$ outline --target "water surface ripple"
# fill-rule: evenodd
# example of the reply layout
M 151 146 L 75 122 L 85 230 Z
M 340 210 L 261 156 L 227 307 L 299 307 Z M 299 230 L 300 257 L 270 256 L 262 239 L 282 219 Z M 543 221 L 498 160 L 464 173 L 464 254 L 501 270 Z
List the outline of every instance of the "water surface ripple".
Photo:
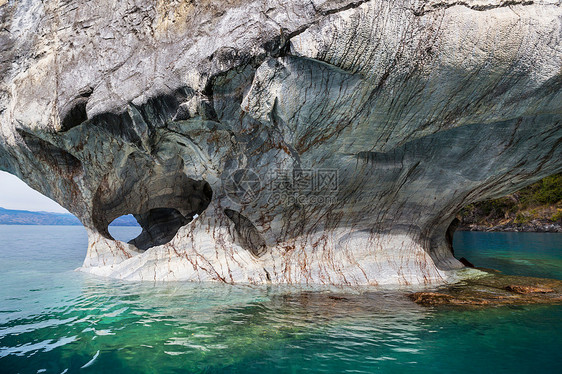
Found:
M 85 372 L 162 373 L 368 373 L 557 372 L 562 364 L 562 306 L 509 306 L 483 309 L 427 308 L 414 305 L 399 292 L 373 290 L 359 294 L 338 292 L 322 289 L 297 290 L 278 287 L 257 287 L 210 284 L 125 282 L 95 277 L 72 271 L 82 263 L 86 244 L 85 232 L 79 227 L 0 226 L 0 373 L 60 373 Z M 467 257 L 478 265 L 499 268 L 507 273 L 514 271 L 562 279 L 562 234 L 502 234 L 460 233 L 454 238 L 458 256 Z

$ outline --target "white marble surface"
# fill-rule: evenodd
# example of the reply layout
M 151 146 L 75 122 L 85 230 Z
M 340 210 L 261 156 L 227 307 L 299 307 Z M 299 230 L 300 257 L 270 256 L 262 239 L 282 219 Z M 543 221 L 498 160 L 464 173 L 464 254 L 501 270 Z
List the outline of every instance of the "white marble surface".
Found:
M 337 285 L 436 284 L 451 281 L 462 266 L 453 256 L 446 233 L 456 213 L 466 204 L 507 194 L 562 169 L 562 6 L 555 0 L 524 1 L 470 0 L 465 2 L 400 0 L 344 1 L 248 1 L 156 2 L 142 0 L 85 2 L 76 0 L 65 2 L 4 2 L 0 7 L 0 169 L 16 175 L 75 214 L 88 230 L 90 243 L 82 271 L 130 280 L 183 280 L 246 283 L 332 284 Z M 113 240 L 107 229 L 109 222 L 123 214 L 135 214 L 145 231 L 132 245 Z M 259 180 L 248 199 L 232 194 L 232 174 L 247 169 Z M 318 183 L 321 173 L 335 173 L 338 179 L 331 190 L 293 180 L 293 171 Z M 290 184 L 282 184 L 284 174 L 290 176 Z

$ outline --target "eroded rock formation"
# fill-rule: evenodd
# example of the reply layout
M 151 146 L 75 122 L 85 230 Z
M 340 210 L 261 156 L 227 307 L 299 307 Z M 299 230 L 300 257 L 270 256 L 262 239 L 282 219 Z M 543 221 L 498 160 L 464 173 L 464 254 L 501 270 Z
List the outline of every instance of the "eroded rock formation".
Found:
M 212 280 L 235 283 L 412 284 L 445 282 L 462 265 L 452 256 L 447 231 L 456 213 L 469 203 L 506 194 L 562 169 L 562 6 L 555 0 L 523 1 L 475 0 L 462 1 L 368 0 L 255 1 L 219 0 L 183 1 L 26 1 L 0 3 L 0 169 L 13 173 L 75 214 L 88 230 L 89 247 L 82 271 L 120 278 L 158 280 Z M 113 240 L 107 229 L 109 222 L 123 214 L 135 214 L 144 231 L 129 244 Z

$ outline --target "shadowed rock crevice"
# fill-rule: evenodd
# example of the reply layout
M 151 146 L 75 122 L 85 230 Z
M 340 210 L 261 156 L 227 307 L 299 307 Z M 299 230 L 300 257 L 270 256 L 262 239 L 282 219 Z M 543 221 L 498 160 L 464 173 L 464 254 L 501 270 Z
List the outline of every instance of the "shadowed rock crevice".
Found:
M 139 249 L 144 251 L 151 247 L 168 243 L 176 234 L 179 229 L 192 221 L 193 217 L 184 217 L 178 210 L 171 208 L 155 208 L 143 214 L 137 214 L 135 217 L 139 223 L 143 230 L 139 236 L 128 242 L 134 245 Z
M 431 12 L 446 9 L 455 6 L 461 6 L 466 7 L 472 10 L 479 11 L 486 11 L 499 8 L 505 7 L 518 6 L 516 5 L 526 6 L 533 5 L 535 1 L 525 1 L 507 0 L 509 1 L 490 2 L 487 4 L 485 3 L 471 4 L 467 1 L 441 2 L 434 3 L 429 5 L 427 9 L 425 5 L 420 9 L 414 11 L 414 15 L 419 17 Z
M 60 114 L 61 122 L 61 132 L 67 131 L 81 124 L 87 120 L 87 113 L 86 108 L 88 100 L 94 90 L 90 87 L 87 87 L 79 92 L 79 95 L 75 99 L 70 102 L 62 109 Z
M 454 255 L 454 251 L 453 242 L 454 234 L 459 225 L 460 221 L 456 218 L 455 217 L 447 229 L 445 236 L 446 236 L 446 244 L 449 248 L 452 254 Z
M 238 244 L 250 252 L 256 257 L 262 257 L 267 251 L 266 242 L 252 222 L 240 213 L 230 209 L 225 209 L 224 212 L 230 220 L 234 223 L 235 239 Z
M 193 90 L 186 87 L 181 87 L 169 93 L 154 96 L 146 99 L 144 103 L 138 105 L 132 102 L 128 103 L 126 107 L 115 110 L 98 113 L 87 119 L 86 106 L 89 96 L 81 96 L 66 105 L 72 109 L 67 109 L 60 117 L 64 116 L 61 127 L 63 132 L 80 125 L 84 126 L 83 131 L 87 129 L 100 129 L 121 141 L 131 143 L 140 148 L 146 145 L 150 147 L 155 140 L 154 136 L 157 129 L 165 128 L 172 122 L 189 119 L 194 113 L 190 112 L 189 107 L 195 101 Z

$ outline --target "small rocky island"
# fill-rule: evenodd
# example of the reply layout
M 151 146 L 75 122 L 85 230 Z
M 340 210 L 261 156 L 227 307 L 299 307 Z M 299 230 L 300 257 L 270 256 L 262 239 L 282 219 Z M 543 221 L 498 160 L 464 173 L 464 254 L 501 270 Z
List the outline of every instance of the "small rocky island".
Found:
M 456 280 L 463 265 L 452 255 L 452 222 L 465 205 L 503 196 L 562 170 L 562 6 L 558 0 L 518 1 L 482 0 L 395 0 L 229 1 L 215 0 L 158 2 L 139 0 L 123 2 L 70 0 L 63 2 L 0 2 L 0 169 L 14 174 L 73 213 L 88 230 L 89 244 L 82 271 L 129 280 L 180 280 L 249 283 L 352 285 L 438 285 Z M 112 221 L 133 213 L 144 231 L 129 243 L 114 240 L 107 229 Z M 560 291 L 559 286 L 518 285 L 510 291 L 525 290 Z M 453 296 L 436 296 L 442 300 L 453 300 Z

